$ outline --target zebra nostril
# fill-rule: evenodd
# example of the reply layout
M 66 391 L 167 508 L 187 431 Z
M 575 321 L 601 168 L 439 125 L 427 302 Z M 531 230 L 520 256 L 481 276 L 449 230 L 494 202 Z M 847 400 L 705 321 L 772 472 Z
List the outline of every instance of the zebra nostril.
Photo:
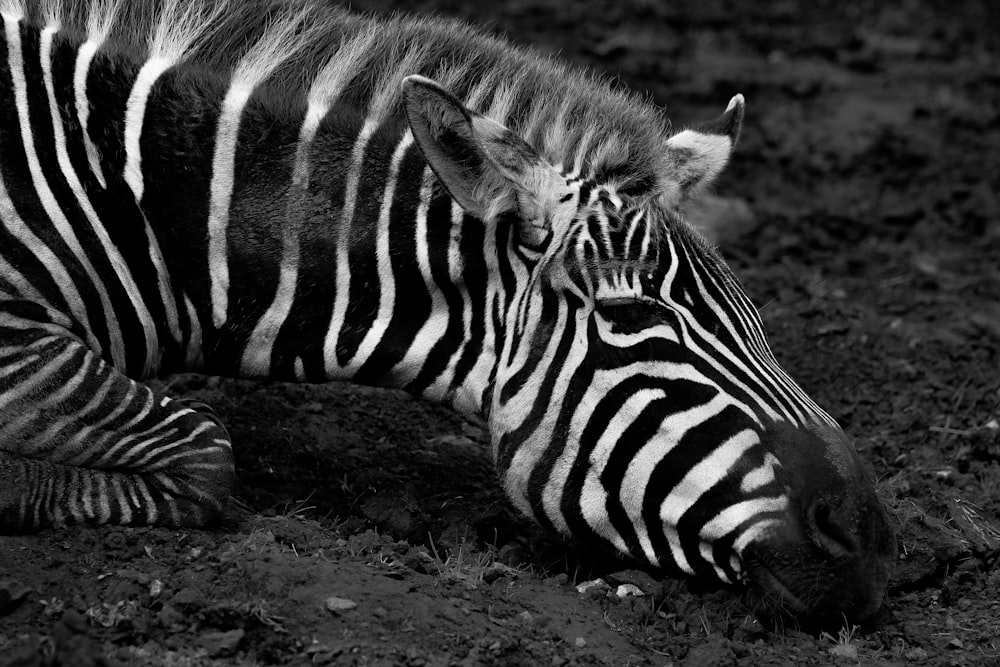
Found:
M 853 513 L 845 511 L 845 507 L 831 504 L 828 499 L 820 499 L 813 503 L 806 513 L 806 527 L 809 538 L 824 552 L 831 557 L 836 558 L 857 555 L 861 550 L 861 545 L 857 533 L 857 522 L 852 519 Z

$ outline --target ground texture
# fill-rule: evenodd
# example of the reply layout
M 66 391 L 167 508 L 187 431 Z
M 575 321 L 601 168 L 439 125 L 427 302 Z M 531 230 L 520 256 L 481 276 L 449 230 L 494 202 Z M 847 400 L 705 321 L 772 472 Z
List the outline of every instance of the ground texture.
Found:
M 722 249 L 761 308 L 777 357 L 844 426 L 875 473 L 899 532 L 899 564 L 884 608 L 873 626 L 815 635 L 791 627 L 765 628 L 749 617 L 737 592 L 700 590 L 684 582 L 660 581 L 574 544 L 552 540 L 515 516 L 502 497 L 483 448 L 484 433 L 447 411 L 395 393 L 346 386 L 306 387 L 185 377 L 166 381 L 164 390 L 212 403 L 227 423 L 237 445 L 240 507 L 225 526 L 211 531 L 71 529 L 0 540 L 0 665 L 643 665 L 1000 664 L 1000 429 L 1000 41 L 1000 9 L 988 0 L 960 3 L 907 1 L 808 2 L 517 0 L 501 3 L 413 0 L 401 8 L 460 15 L 594 67 L 650 94 L 680 125 L 715 116 L 736 91 L 746 94 L 749 109 L 742 145 L 716 193 L 748 204 L 752 220 L 738 204 L 722 233 Z M 388 0 L 358 1 L 356 8 L 388 9 Z M 581 593 L 577 585 L 599 578 L 604 581 Z

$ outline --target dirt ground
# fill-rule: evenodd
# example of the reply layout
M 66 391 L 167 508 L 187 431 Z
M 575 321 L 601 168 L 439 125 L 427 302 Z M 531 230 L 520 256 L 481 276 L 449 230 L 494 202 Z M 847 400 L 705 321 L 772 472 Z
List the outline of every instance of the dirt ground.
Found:
M 165 380 L 164 389 L 215 405 L 233 435 L 241 480 L 232 520 L 211 531 L 71 529 L 0 539 L 0 665 L 799 665 L 854 664 L 1000 665 L 1000 316 L 1000 7 L 996 3 L 896 0 L 738 2 L 734 0 L 513 0 L 501 3 L 413 0 L 400 8 L 462 16 L 604 71 L 664 104 L 678 125 L 715 116 L 736 91 L 749 103 L 743 140 L 716 193 L 747 203 L 752 212 L 723 230 L 722 248 L 762 311 L 777 358 L 844 426 L 876 475 L 899 529 L 899 564 L 885 606 L 873 626 L 812 635 L 791 627 L 763 628 L 748 615 L 737 591 L 702 590 L 686 582 L 660 581 L 582 546 L 545 536 L 511 512 L 495 482 L 480 429 L 447 411 L 392 392 L 337 385 L 318 387 L 249 383 L 188 376 Z M 390 9 L 389 0 L 355 0 L 355 8 Z M 579 583 L 603 579 L 581 594 Z

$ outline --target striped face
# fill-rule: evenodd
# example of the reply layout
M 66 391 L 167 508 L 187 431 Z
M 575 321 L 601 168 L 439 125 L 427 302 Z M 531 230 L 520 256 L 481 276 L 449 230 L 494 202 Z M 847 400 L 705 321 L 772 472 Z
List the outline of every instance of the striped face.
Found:
M 570 184 L 575 212 L 561 237 L 539 262 L 532 289 L 524 294 L 507 327 L 515 331 L 498 373 L 493 419 L 498 461 L 508 493 L 521 509 L 568 533 L 596 536 L 651 564 L 733 582 L 739 577 L 741 549 L 788 512 L 789 499 L 778 481 L 778 461 L 764 443 L 764 424 L 771 421 L 836 428 L 832 421 L 787 378 L 768 351 L 757 314 L 724 265 L 679 221 L 662 208 L 630 206 L 610 188 L 584 182 Z M 725 539 L 729 553 L 714 554 L 715 542 Z
M 757 312 L 725 265 L 685 224 L 661 206 L 632 206 L 610 188 L 584 182 L 568 184 L 575 212 L 562 233 L 556 232 L 534 267 L 530 289 L 521 295 L 508 320 L 509 344 L 499 363 L 491 422 L 497 461 L 508 495 L 521 510 L 565 533 L 599 540 L 653 566 L 732 584 L 758 575 L 787 594 L 781 603 L 806 615 L 830 605 L 829 595 L 850 597 L 837 607 L 862 616 L 877 609 L 892 548 L 890 533 L 868 477 L 840 429 L 779 367 L 768 347 Z M 813 583 L 818 569 L 834 588 L 816 591 Z M 806 580 L 806 592 L 798 592 L 797 580 Z
M 721 260 L 677 215 L 674 194 L 686 184 L 717 172 L 734 137 L 732 117 L 715 124 L 731 134 L 682 133 L 664 147 L 684 176 L 663 196 L 638 199 L 619 193 L 613 184 L 563 176 L 509 131 L 461 107 L 446 115 L 458 103 L 422 81 L 410 83 L 411 121 L 415 140 L 450 193 L 470 212 L 484 215 L 478 192 L 502 193 L 507 180 L 515 229 L 508 258 L 518 289 L 509 302 L 488 413 L 497 466 L 512 503 L 541 523 L 577 537 L 599 541 L 652 566 L 726 583 L 747 582 L 758 599 L 807 618 L 828 615 L 859 618 L 872 614 L 880 604 L 894 548 L 892 534 L 868 476 L 836 423 L 809 399 L 778 365 L 768 347 L 757 311 Z M 467 182 L 469 155 L 478 156 L 486 185 Z M 421 119 L 443 119 L 442 127 L 421 126 Z

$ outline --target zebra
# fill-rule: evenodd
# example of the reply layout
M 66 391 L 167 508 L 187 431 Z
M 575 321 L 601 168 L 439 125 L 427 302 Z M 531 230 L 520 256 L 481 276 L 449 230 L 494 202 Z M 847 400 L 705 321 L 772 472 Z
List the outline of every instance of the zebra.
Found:
M 0 529 L 7 533 L 75 523 L 188 527 L 208 525 L 225 511 L 235 476 L 230 438 L 218 419 L 202 406 L 156 394 L 142 381 L 175 372 L 314 383 L 336 380 L 400 388 L 486 422 L 499 481 L 514 507 L 549 529 L 604 545 L 659 571 L 745 587 L 757 605 L 804 619 L 866 619 L 881 606 L 896 542 L 873 483 L 843 430 L 778 366 L 757 311 L 717 252 L 684 220 L 683 209 L 725 168 L 741 131 L 745 103 L 737 94 L 717 120 L 677 131 L 650 101 L 598 76 L 452 19 L 364 16 L 306 0 L 86 0 L 0 0 L 0 502 Z

